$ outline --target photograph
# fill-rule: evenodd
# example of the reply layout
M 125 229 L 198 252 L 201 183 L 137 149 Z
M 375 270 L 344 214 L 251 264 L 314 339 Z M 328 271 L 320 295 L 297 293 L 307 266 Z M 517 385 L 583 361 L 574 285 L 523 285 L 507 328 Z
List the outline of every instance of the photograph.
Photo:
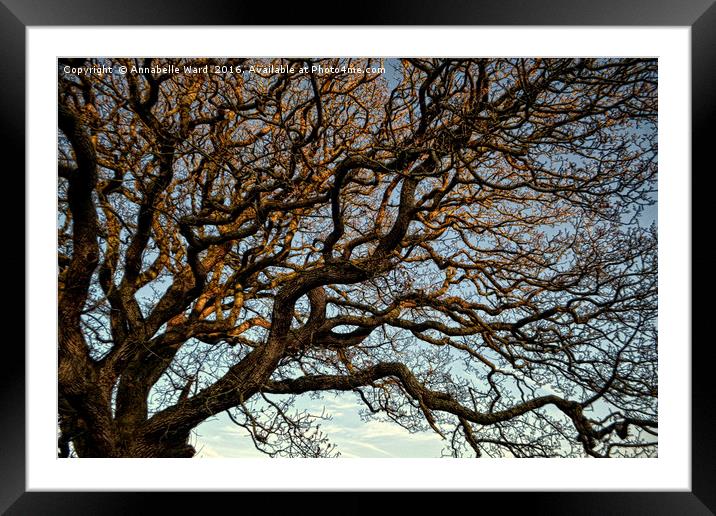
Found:
M 57 65 L 57 458 L 415 457 L 434 458 L 658 458 L 657 59 L 620 57 L 408 57 L 204 57 L 59 57 Z

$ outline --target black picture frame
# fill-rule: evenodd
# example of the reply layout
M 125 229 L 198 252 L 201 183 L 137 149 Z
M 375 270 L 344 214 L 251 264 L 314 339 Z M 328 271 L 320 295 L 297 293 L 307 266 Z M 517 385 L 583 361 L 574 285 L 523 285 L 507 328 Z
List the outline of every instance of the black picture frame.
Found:
M 121 2 L 105 0 L 54 1 L 50 0 L 0 0 L 0 111 L 2 118 L 0 141 L 5 155 L 20 158 L 14 170 L 25 170 L 24 155 L 16 151 L 25 147 L 25 31 L 28 26 L 61 25 L 334 25 L 346 20 L 358 25 L 425 25 L 680 26 L 691 26 L 692 142 L 692 171 L 684 170 L 684 180 L 695 182 L 698 173 L 713 172 L 711 128 L 716 110 L 716 6 L 713 0 L 556 0 L 549 1 L 495 0 L 469 3 L 464 1 L 407 1 L 378 2 L 360 0 L 354 12 L 341 14 L 335 2 L 315 2 L 296 8 L 279 8 L 269 3 L 221 0 L 205 0 L 199 3 L 188 0 L 125 0 Z M 126 493 L 26 492 L 25 439 L 25 352 L 18 342 L 7 337 L 0 381 L 0 510 L 10 514 L 142 514 L 152 512 L 152 502 L 160 503 L 163 512 L 205 510 L 243 494 Z M 711 341 L 694 339 L 683 343 L 685 350 L 691 344 L 692 362 L 692 490 L 688 492 L 616 492 L 509 493 L 509 510 L 557 514 L 715 514 L 716 510 L 716 448 L 714 444 L 715 413 L 712 363 L 707 356 Z M 340 508 L 330 504 L 297 502 L 297 493 L 276 494 L 271 497 L 273 508 L 286 504 L 302 512 L 363 513 L 378 510 L 359 493 L 344 493 Z M 497 502 L 504 506 L 506 493 L 472 493 L 466 507 L 487 507 L 486 503 Z M 703 220 L 710 203 L 692 200 L 692 221 Z M 440 498 L 426 493 L 414 493 L 404 504 L 440 502 Z M 24 271 L 27 278 L 24 252 L 19 244 L 9 266 Z M 691 321 L 707 320 L 705 312 L 711 305 L 701 307 L 693 300 Z M 31 194 L 19 173 L 15 173 L 14 196 Z M 15 242 L 25 242 L 24 225 L 14 224 Z M 692 270 L 704 260 L 692 258 Z M 692 227 L 692 237 L 699 233 Z M 411 510 L 405 505 L 400 512 Z

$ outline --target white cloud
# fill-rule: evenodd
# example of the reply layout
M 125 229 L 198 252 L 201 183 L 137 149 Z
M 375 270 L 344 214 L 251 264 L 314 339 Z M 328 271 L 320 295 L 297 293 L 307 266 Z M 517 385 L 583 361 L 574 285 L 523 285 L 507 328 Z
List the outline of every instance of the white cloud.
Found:
M 338 449 L 341 451 L 341 456 L 351 456 L 357 458 L 366 457 L 366 453 L 360 453 L 354 448 L 363 448 L 389 458 L 395 458 L 395 455 L 373 444 L 367 442 L 363 442 L 351 439 L 342 439 Z M 354 454 L 343 449 L 354 450 Z M 372 454 L 368 456 L 373 456 Z
M 343 458 L 438 457 L 446 442 L 433 432 L 412 433 L 394 423 L 376 420 L 363 421 L 358 414 L 363 405 L 350 393 L 333 395 L 327 394 L 321 399 L 315 400 L 304 398 L 297 403 L 296 409 L 319 414 L 325 409 L 325 414 L 333 417 L 330 421 L 321 422 L 321 430 L 335 445 Z M 206 422 L 198 427 L 195 446 L 201 457 L 256 457 L 267 458 L 264 454 L 256 450 L 246 432 L 229 421 L 227 416 L 223 415 Z

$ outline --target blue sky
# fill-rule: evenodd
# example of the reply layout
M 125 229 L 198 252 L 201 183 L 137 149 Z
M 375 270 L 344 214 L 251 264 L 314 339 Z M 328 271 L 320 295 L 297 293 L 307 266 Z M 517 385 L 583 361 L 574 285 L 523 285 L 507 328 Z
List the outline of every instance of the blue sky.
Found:
M 439 457 L 446 444 L 438 435 L 432 432 L 411 433 L 394 423 L 374 420 L 363 422 L 358 414 L 362 404 L 356 402 L 356 394 L 334 394 L 326 393 L 321 400 L 301 399 L 296 404 L 298 408 L 307 409 L 319 415 L 325 407 L 326 414 L 332 416 L 332 420 L 322 422 L 321 429 L 338 448 L 342 458 L 404 458 Z M 197 451 L 196 458 L 268 458 L 268 456 L 256 450 L 247 432 L 233 423 L 224 413 L 201 424 L 195 431 L 195 436 L 192 441 Z

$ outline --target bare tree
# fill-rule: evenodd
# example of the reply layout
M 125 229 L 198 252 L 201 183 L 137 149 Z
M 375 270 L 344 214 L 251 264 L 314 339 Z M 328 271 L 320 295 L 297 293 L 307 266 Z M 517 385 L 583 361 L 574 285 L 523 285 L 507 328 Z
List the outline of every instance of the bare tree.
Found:
M 59 219 L 59 455 L 87 457 L 192 457 L 190 434 L 200 422 L 225 411 L 251 434 L 257 447 L 271 455 L 326 456 L 337 451 L 316 428 L 314 416 L 291 408 L 296 396 L 323 391 L 351 391 L 365 406 L 365 416 L 388 418 L 412 431 L 431 429 L 445 438 L 448 452 L 456 456 L 654 456 L 657 448 L 657 246 L 655 222 L 647 210 L 656 200 L 657 61 L 636 59 L 183 59 L 65 59 L 59 61 Z

